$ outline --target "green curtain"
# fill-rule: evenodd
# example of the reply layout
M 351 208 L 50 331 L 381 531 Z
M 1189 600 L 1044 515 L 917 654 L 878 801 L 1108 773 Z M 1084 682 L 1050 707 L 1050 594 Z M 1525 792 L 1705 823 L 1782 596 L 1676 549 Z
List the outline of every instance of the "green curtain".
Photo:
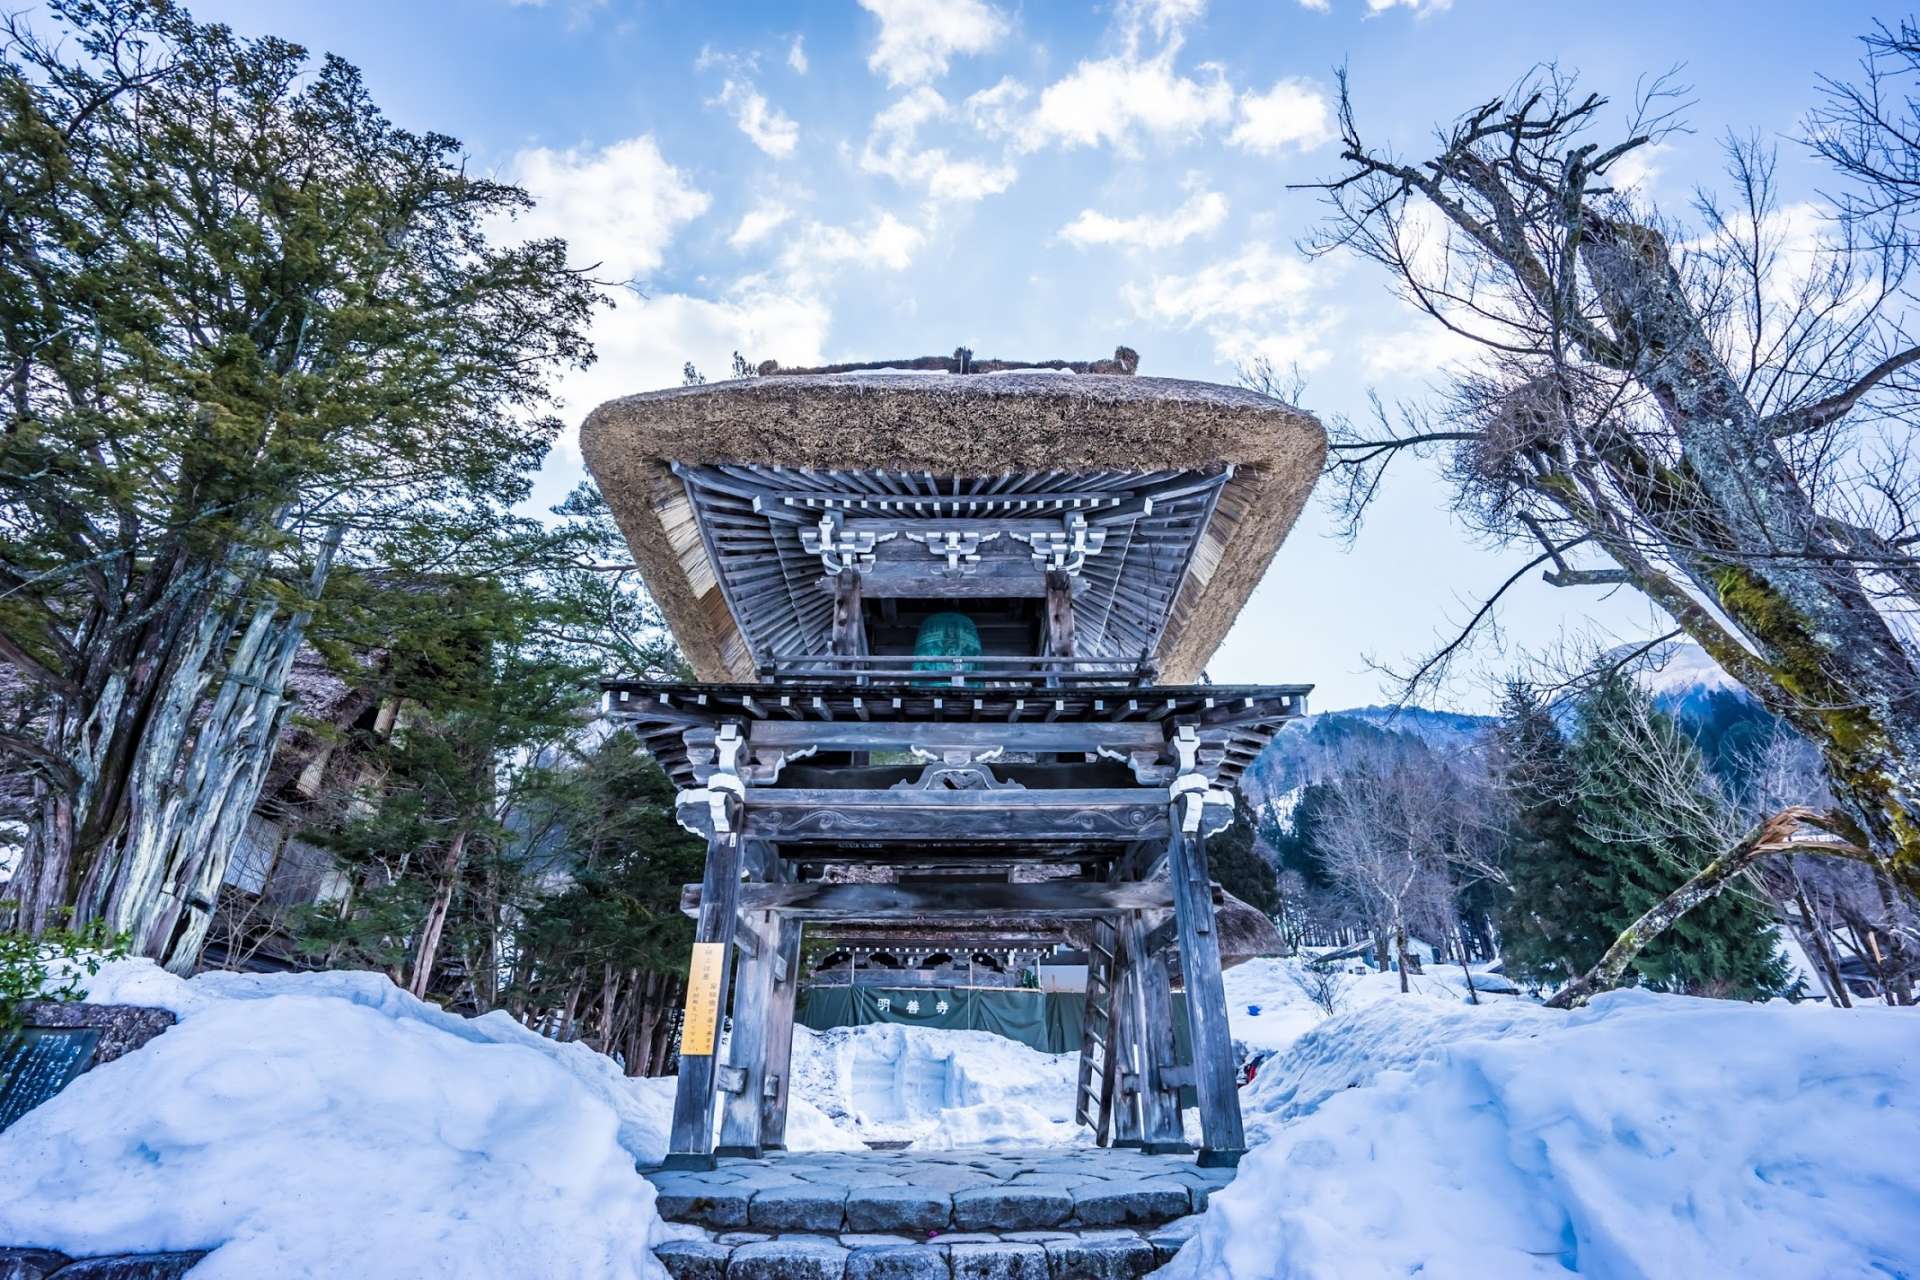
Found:
M 800 989 L 796 1020 L 814 1030 L 885 1023 L 990 1031 L 1047 1053 L 1077 1052 L 1082 1038 L 1084 997 L 1078 993 L 1052 993 L 1026 989 L 987 989 L 956 987 L 909 987 L 809 985 Z

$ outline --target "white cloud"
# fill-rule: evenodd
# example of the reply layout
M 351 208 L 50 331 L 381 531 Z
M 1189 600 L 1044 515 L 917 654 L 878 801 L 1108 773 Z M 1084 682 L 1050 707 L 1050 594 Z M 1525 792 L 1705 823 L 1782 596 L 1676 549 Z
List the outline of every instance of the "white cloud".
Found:
M 1311 82 L 1296 78 L 1279 80 L 1266 94 L 1243 93 L 1238 100 L 1238 121 L 1230 136 L 1230 141 L 1243 148 L 1262 153 L 1271 153 L 1289 145 L 1305 152 L 1333 138 L 1332 109 L 1327 97 Z
M 1149 59 L 1140 59 L 1131 50 L 1111 58 L 1082 61 L 1067 75 L 1044 90 L 1024 132 L 1023 145 L 1032 150 L 1046 145 L 1130 147 L 1136 129 L 1164 138 L 1192 137 L 1205 126 L 1223 123 L 1233 114 L 1233 93 L 1218 65 L 1205 64 L 1197 68 L 1203 79 L 1176 72 L 1173 65 L 1179 46 L 1177 40 Z
M 961 103 L 961 112 L 971 126 L 985 136 L 997 138 L 1011 136 L 1019 126 L 1019 109 L 1028 96 L 1028 88 L 1009 77 L 1005 77 L 993 86 L 970 95 Z
M 922 186 L 934 200 L 971 202 L 1006 190 L 1018 175 L 1012 164 L 954 157 L 942 147 L 915 149 L 916 135 L 923 124 L 951 118 L 955 113 L 944 98 L 931 87 L 921 86 L 884 109 L 876 116 L 859 160 L 865 171 L 884 174 L 902 183 Z
M 652 135 L 640 135 L 598 150 L 533 148 L 517 153 L 508 165 L 508 176 L 531 193 L 536 205 L 518 217 L 503 233 L 531 239 L 562 235 L 569 243 L 569 260 L 578 265 L 597 264 L 600 278 L 629 279 L 659 267 L 668 244 L 681 226 L 707 211 L 712 198 L 693 187 L 686 174 L 666 161 Z
M 599 358 L 591 367 L 566 374 L 557 389 L 565 420 L 576 426 L 595 406 L 617 397 L 680 384 L 683 364 L 691 362 L 711 377 L 725 377 L 735 350 L 754 363 L 771 358 L 790 365 L 820 364 L 831 318 L 830 309 L 817 298 L 805 293 L 751 284 L 717 299 L 668 292 L 643 298 L 629 293 L 619 297 L 613 310 L 598 312 L 590 333 Z M 569 432 L 562 449 L 577 457 L 577 438 Z
M 1648 143 L 1640 146 L 1622 156 L 1609 167 L 1606 177 L 1607 184 L 1624 193 L 1645 194 L 1661 173 L 1664 158 L 1675 149 L 1670 143 Z
M 1324 13 L 1331 11 L 1331 0 L 1298 0 L 1301 7 L 1312 11 Z
M 1123 11 L 1122 22 L 1131 32 L 1137 32 L 1141 25 L 1150 26 L 1158 38 L 1164 40 L 1178 33 L 1203 15 L 1207 5 L 1207 0 L 1137 0 Z
M 718 103 L 730 111 L 739 129 L 762 151 L 775 157 L 784 157 L 793 151 L 798 141 L 799 129 L 797 123 L 774 106 L 749 82 L 729 78 L 724 84 Z
M 907 267 L 925 239 L 925 233 L 887 211 L 860 229 L 816 223 L 809 224 L 801 234 L 792 238 L 779 262 L 790 287 L 802 291 L 812 290 L 845 266 L 901 271 Z
M 983 53 L 1011 28 L 1002 13 L 979 0 L 859 0 L 860 5 L 880 19 L 880 33 L 867 62 L 871 69 L 886 76 L 890 84 L 897 86 L 920 84 L 946 73 L 953 56 Z
M 787 65 L 796 73 L 800 75 L 806 75 L 809 69 L 809 62 L 804 47 L 804 35 L 796 35 L 791 42 L 786 58 Z
M 1084 210 L 1061 230 L 1062 237 L 1079 245 L 1115 244 L 1144 249 L 1164 249 L 1216 229 L 1224 222 L 1228 212 L 1228 201 L 1218 192 L 1200 192 L 1169 214 L 1157 216 L 1144 214 L 1129 218 L 1118 218 L 1090 209 Z
M 737 250 L 745 249 L 763 240 L 792 217 L 792 209 L 781 203 L 773 202 L 760 205 L 746 213 L 728 238 L 729 245 Z
M 1312 273 L 1300 255 L 1279 252 L 1264 242 L 1253 242 L 1234 257 L 1207 266 L 1194 273 L 1156 275 L 1146 284 L 1129 287 L 1124 293 L 1136 313 L 1143 318 L 1181 328 L 1201 328 L 1211 336 L 1217 356 L 1232 363 L 1264 356 L 1278 364 L 1314 368 L 1331 357 L 1324 341 L 1336 314 L 1319 304 L 1319 290 L 1326 282 L 1326 272 Z
M 1451 6 L 1452 0 L 1367 0 L 1367 6 L 1370 14 L 1382 13 L 1397 7 L 1403 7 L 1421 17 L 1448 10 Z

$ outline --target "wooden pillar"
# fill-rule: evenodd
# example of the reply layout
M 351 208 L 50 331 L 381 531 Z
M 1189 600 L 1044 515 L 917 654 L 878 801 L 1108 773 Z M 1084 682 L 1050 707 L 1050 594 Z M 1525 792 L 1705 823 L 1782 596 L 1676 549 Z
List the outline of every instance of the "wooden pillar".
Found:
M 1141 1082 L 1140 1057 L 1142 1012 L 1139 1005 L 1140 984 L 1137 979 L 1138 930 L 1134 927 L 1136 912 L 1121 912 L 1115 932 L 1118 969 L 1113 997 L 1112 1040 L 1109 1051 L 1115 1056 L 1116 1067 L 1112 1111 L 1112 1146 L 1135 1149 L 1143 1145 L 1139 1100 Z
M 793 1032 L 798 992 L 802 977 L 800 969 L 803 921 L 790 918 L 780 930 L 779 956 L 776 966 L 766 1034 L 766 1069 L 762 1093 L 763 1106 L 762 1147 L 769 1149 L 783 1149 L 788 1110 Z
M 730 972 L 742 853 L 740 836 L 717 831 L 709 841 L 687 989 L 675 1102 L 665 1167 L 673 1169 L 710 1169 L 714 1167 L 712 1127 L 719 1037 Z M 730 804 L 733 819 L 728 825 L 739 828 L 740 805 Z
M 1173 894 L 1193 1056 L 1192 1072 L 1204 1140 L 1197 1161 L 1203 1167 L 1236 1167 L 1246 1147 L 1236 1088 L 1236 1069 L 1226 1007 L 1217 929 L 1212 904 L 1203 832 L 1183 832 L 1183 806 L 1200 804 L 1197 796 L 1182 797 L 1170 807 L 1171 829 L 1168 862 Z
M 1047 649 L 1049 656 L 1064 657 L 1076 656 L 1075 624 L 1072 594 L 1073 577 L 1063 569 L 1052 569 L 1047 572 L 1045 579 L 1045 609 L 1047 633 Z M 1048 671 L 1047 685 L 1056 687 L 1060 682 L 1058 678 L 1067 669 L 1052 666 Z
M 1145 1034 L 1142 1045 L 1145 1070 L 1142 1093 L 1144 1150 L 1151 1154 L 1191 1153 L 1192 1148 L 1185 1140 L 1179 1096 L 1177 1046 L 1174 1034 L 1170 976 L 1164 953 L 1143 956 L 1139 972 Z
M 861 576 L 850 568 L 831 579 L 834 602 L 830 642 L 831 652 L 836 655 L 864 655 L 868 648 L 862 601 L 863 597 Z
M 768 1072 L 767 1033 L 780 952 L 782 916 L 769 912 L 752 912 L 742 926 L 753 934 L 752 953 L 738 960 L 734 982 L 733 1019 L 727 1067 L 719 1073 L 721 1120 L 716 1155 L 758 1158 L 763 1154 L 763 1118 L 762 1093 Z

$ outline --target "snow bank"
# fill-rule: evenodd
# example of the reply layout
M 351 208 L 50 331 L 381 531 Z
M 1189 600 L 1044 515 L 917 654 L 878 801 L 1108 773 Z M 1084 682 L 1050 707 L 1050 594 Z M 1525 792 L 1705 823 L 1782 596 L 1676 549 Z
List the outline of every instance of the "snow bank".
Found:
M 1064 1144 L 1088 1139 L 1071 1121 L 1078 1054 L 1048 1055 L 991 1032 L 879 1024 L 815 1032 L 800 1026 L 794 1030 L 793 1094 L 815 1105 L 830 1122 L 862 1139 L 901 1141 L 942 1149 L 965 1146 Z
M 409 1277 L 495 1275 L 662 1276 L 646 1247 L 660 1229 L 652 1190 L 633 1167 L 665 1147 L 658 1100 L 584 1045 L 549 1042 L 500 1013 L 469 1021 L 416 1000 L 376 974 L 207 975 L 185 982 L 142 960 L 109 964 L 89 985 L 92 1000 L 168 1007 L 181 1021 L 142 1050 L 94 1069 L 0 1135 L 0 1242 L 51 1247 L 73 1255 L 212 1248 L 198 1277 Z
M 1198 1235 L 1162 1274 L 1175 1280 L 1401 1275 L 1508 1277 L 1567 1274 L 1628 1278 L 1668 1276 L 1892 1276 L 1920 1274 L 1920 1238 L 1910 1226 L 1920 1202 L 1920 1044 L 1910 1010 L 1749 1005 L 1621 990 L 1570 1016 L 1510 1001 L 1474 1007 L 1428 997 L 1379 1001 L 1325 1023 L 1267 1069 L 1248 1098 L 1270 1122 L 1271 1140 L 1249 1152 L 1233 1185 L 1214 1195 Z

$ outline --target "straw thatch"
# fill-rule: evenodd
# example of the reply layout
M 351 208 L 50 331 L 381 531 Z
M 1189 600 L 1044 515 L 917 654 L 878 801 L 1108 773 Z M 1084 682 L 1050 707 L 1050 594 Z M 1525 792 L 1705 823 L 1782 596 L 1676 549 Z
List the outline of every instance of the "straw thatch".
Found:
M 719 589 L 683 486 L 669 464 L 753 464 L 822 469 L 885 468 L 966 477 L 1033 471 L 1164 470 L 1234 465 L 1158 646 L 1163 678 L 1172 684 L 1196 680 L 1259 580 L 1305 502 L 1325 454 L 1325 434 L 1312 416 L 1253 391 L 1191 381 L 1112 374 L 1006 373 L 773 376 L 655 391 L 608 402 L 588 416 L 581 433 L 582 452 L 626 536 L 637 563 L 700 680 L 752 680 L 757 673 Z

